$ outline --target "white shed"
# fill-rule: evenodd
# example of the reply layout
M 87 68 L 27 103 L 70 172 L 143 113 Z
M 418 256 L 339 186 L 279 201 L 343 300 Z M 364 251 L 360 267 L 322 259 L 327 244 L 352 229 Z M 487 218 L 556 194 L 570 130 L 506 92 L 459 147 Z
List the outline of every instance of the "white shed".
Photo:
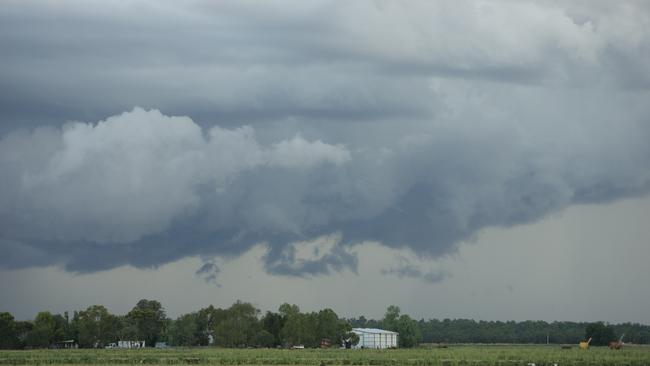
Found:
M 352 348 L 371 348 L 375 349 L 394 348 L 398 348 L 398 333 L 381 329 L 369 328 L 353 328 L 352 331 L 359 336 L 359 343 Z
M 136 348 L 144 348 L 145 346 L 145 341 L 127 341 L 119 340 L 116 348 L 129 348 L 127 349 Z

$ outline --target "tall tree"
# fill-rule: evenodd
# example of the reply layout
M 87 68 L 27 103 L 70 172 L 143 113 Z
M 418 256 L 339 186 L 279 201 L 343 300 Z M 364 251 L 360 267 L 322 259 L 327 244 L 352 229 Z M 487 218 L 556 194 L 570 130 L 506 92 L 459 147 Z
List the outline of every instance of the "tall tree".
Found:
M 400 308 L 395 305 L 391 305 L 388 307 L 382 322 L 382 327 L 387 330 L 395 331 L 397 330 L 399 315 L 400 317 Z
M 174 321 L 172 323 L 168 332 L 169 337 L 168 340 L 172 346 L 196 346 L 200 345 L 199 335 L 200 336 L 198 321 L 198 313 L 188 313 L 190 314 L 185 314 L 179 317 Z
M 71 320 L 69 317 L 68 311 L 64 312 L 64 318 L 66 323 L 65 332 L 65 337 L 63 337 L 67 340 L 78 340 L 79 338 L 79 334 L 77 325 L 75 321 L 76 318 L 78 318 L 78 313 L 76 310 L 73 314 L 73 318 Z
M 340 344 L 345 329 L 342 328 L 346 322 L 341 322 L 338 317 L 338 315 L 331 309 L 327 308 L 318 312 L 317 317 L 317 332 L 316 341 L 319 342 L 323 339 L 329 339 L 334 344 Z
M 13 316 L 7 312 L 2 312 L 0 315 L 0 349 L 13 349 L 18 348 L 19 342 L 18 333 L 16 327 L 16 323 Z
M 418 322 L 412 319 L 408 315 L 404 314 L 399 317 L 396 322 L 396 330 L 399 334 L 398 336 L 399 346 L 405 348 L 410 348 L 419 345 L 421 338 L 421 332 L 419 327 Z
M 262 329 L 270 333 L 273 337 L 273 346 L 281 345 L 281 341 L 280 334 L 281 330 L 284 325 L 284 319 L 282 315 L 278 313 L 268 311 L 261 320 Z
M 156 342 L 162 338 L 166 321 L 166 317 L 164 309 L 159 301 L 143 299 L 139 301 L 133 309 L 126 316 L 128 323 L 134 327 L 139 340 L 144 340 L 147 346 L 153 347 Z
M 33 327 L 26 335 L 25 342 L 28 347 L 35 348 L 44 348 L 48 347 L 55 342 L 63 340 L 65 332 L 64 318 L 60 315 L 53 316 L 50 312 L 39 312 L 36 317 L 33 323 Z
M 225 312 L 225 318 L 218 322 L 215 327 L 214 332 L 215 342 L 219 345 L 229 347 L 237 347 L 253 345 L 256 343 L 256 336 L 260 328 L 258 319 L 259 311 L 252 304 L 238 301 Z
M 208 307 L 200 309 L 197 316 L 197 333 L 198 345 L 205 346 L 210 345 L 210 340 L 214 341 L 214 336 L 213 332 L 219 319 L 223 318 L 225 310 L 216 308 L 215 309 L 213 305 L 209 305 Z
M 280 332 L 280 336 L 283 344 L 291 346 L 294 345 L 313 345 L 315 342 L 315 337 L 314 335 L 317 322 L 316 317 L 301 313 L 298 306 L 285 303 L 280 306 L 279 311 L 284 320 L 284 324 Z
M 358 337 L 356 333 L 352 332 L 352 327 L 350 323 L 345 319 L 339 319 L 338 332 L 338 338 L 334 341 L 339 345 L 343 345 L 345 340 L 349 339 L 354 342 L 352 344 L 355 345 L 359 342 Z M 355 338 L 356 336 L 356 343 L 354 343 Z
M 107 309 L 101 305 L 94 305 L 76 314 L 75 323 L 79 336 L 78 341 L 80 346 L 87 348 L 103 347 L 109 343 L 117 341 L 118 335 L 119 319 L 115 316 L 109 313 Z
M 140 339 L 138 334 L 138 330 L 135 322 L 126 315 L 120 315 L 122 316 L 117 316 L 119 325 L 117 329 L 117 336 L 118 340 L 135 340 Z
M 33 323 L 30 321 L 16 321 L 15 324 L 16 333 L 19 341 L 18 348 L 24 348 L 26 345 L 27 336 L 31 331 L 33 328 Z

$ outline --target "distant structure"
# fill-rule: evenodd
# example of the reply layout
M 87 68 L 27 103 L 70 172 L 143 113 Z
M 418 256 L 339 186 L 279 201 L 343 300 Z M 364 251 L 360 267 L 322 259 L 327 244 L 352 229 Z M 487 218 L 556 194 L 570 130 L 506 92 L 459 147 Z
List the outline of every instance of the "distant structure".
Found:
M 359 338 L 358 344 L 353 346 L 354 349 L 365 348 L 379 349 L 392 348 L 398 348 L 398 333 L 381 329 L 369 328 L 353 328 L 352 330 Z
M 330 348 L 331 346 L 331 340 L 327 338 L 323 338 L 321 341 L 320 346 L 320 348 L 326 349 L 324 348 Z
M 120 349 L 144 348 L 145 346 L 145 341 L 125 341 L 121 340 L 116 343 L 112 343 L 105 347 L 106 348 L 122 348 Z
M 624 344 L 623 341 L 622 341 L 625 334 L 622 334 L 618 341 L 614 341 L 609 343 L 609 348 L 612 349 L 617 350 L 621 349 Z
M 65 341 L 55 342 L 52 346 L 52 348 L 61 349 L 74 349 L 78 348 L 78 345 L 75 340 L 63 340 Z

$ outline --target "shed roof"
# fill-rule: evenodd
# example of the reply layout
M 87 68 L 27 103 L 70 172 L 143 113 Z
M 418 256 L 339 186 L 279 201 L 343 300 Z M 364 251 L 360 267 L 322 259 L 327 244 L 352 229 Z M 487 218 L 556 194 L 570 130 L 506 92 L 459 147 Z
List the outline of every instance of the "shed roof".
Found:
M 357 332 L 363 333 L 380 334 L 399 334 L 396 332 L 374 328 L 353 328 L 352 331 Z

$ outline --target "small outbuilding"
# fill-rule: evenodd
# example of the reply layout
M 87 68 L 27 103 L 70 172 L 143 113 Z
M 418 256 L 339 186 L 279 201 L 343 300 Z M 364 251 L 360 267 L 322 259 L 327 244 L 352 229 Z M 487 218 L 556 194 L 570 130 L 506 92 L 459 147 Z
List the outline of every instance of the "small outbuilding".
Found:
M 133 340 L 125 341 L 121 340 L 117 342 L 117 348 L 124 348 L 128 349 L 139 348 L 145 348 L 145 341 L 131 341 Z
M 74 349 L 78 348 L 78 345 L 75 340 L 65 340 L 63 341 L 55 342 L 52 346 L 52 348 L 61 349 Z
M 379 349 L 392 348 L 398 348 L 398 333 L 396 332 L 381 329 L 371 328 L 353 328 L 352 331 L 359 337 L 359 341 L 357 345 L 353 346 L 354 349 L 365 348 Z

